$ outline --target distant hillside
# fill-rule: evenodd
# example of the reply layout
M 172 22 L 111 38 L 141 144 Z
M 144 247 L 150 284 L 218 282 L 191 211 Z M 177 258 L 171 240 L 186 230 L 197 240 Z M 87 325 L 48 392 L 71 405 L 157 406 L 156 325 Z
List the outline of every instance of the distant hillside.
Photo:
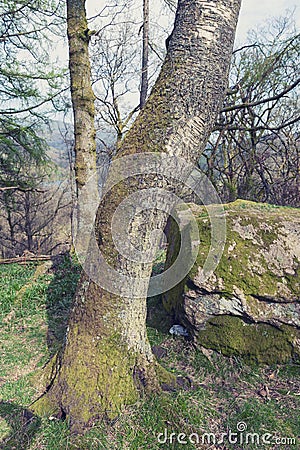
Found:
M 74 140 L 73 133 L 73 125 L 70 123 L 65 123 L 62 121 L 54 120 L 50 122 L 49 126 L 45 126 L 41 136 L 44 138 L 49 146 L 47 153 L 50 159 L 59 167 L 64 169 L 68 168 L 69 164 L 69 153 L 72 149 Z M 107 142 L 108 145 L 112 145 L 115 140 L 114 133 L 102 132 L 97 132 L 97 146 L 99 151 L 103 149 L 103 144 L 100 142 Z
M 55 164 L 61 168 L 67 168 L 69 164 L 68 152 L 71 151 L 73 144 L 73 128 L 72 124 L 63 122 L 58 120 L 55 120 L 50 122 L 49 126 L 45 126 L 43 131 L 42 136 L 45 140 L 49 146 L 47 153 L 49 157 Z

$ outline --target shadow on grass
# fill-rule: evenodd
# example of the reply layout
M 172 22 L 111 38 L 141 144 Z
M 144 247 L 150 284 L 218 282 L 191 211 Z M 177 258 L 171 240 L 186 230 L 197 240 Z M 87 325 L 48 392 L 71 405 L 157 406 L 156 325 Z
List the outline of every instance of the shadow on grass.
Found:
M 157 296 L 153 297 L 147 297 L 147 317 L 146 321 L 147 327 L 153 328 L 162 333 L 168 334 L 169 330 L 174 323 L 174 317 L 165 310 L 163 305 L 161 296 Z
M 47 343 L 50 358 L 61 349 L 65 336 L 72 303 L 80 273 L 80 267 L 71 259 L 69 253 L 52 257 L 52 265 L 50 272 L 52 275 L 50 284 L 47 287 L 46 298 L 47 330 Z M 0 450 L 22 450 L 30 448 L 37 432 L 41 426 L 41 419 L 33 414 L 30 410 L 16 404 L 10 402 L 0 401 L 0 418 L 6 421 L 0 424 L 0 428 L 4 428 L 4 438 L 0 443 Z
M 51 270 L 54 276 L 48 287 L 46 302 L 48 327 L 47 338 L 47 343 L 51 357 L 62 347 L 62 346 L 66 332 L 72 304 L 80 274 L 80 266 L 72 261 L 71 256 L 67 253 L 65 254 L 56 256 L 52 258 L 53 265 Z
M 81 270 L 80 265 L 75 263 L 70 257 L 68 253 L 56 256 L 52 258 L 53 265 L 51 270 L 54 276 L 48 287 L 46 303 L 47 311 L 47 323 L 48 325 L 47 344 L 52 357 L 61 347 L 64 341 L 73 300 Z M 174 318 L 163 307 L 161 296 L 158 295 L 147 299 L 147 326 L 156 329 L 161 332 L 166 333 L 174 323 Z M 153 271 L 155 274 L 163 272 L 163 262 L 159 261 Z
M 4 419 L 10 428 L 10 432 L 8 436 L 3 439 L 0 443 L 1 450 L 22 450 L 29 449 L 35 436 L 41 425 L 41 419 L 28 410 L 22 407 L 9 402 L 0 401 L 0 418 Z

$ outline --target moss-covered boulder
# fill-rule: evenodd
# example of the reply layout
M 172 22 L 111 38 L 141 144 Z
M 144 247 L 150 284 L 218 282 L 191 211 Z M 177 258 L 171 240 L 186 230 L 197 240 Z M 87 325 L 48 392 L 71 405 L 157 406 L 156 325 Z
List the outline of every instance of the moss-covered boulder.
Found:
M 240 355 L 259 362 L 273 363 L 286 361 L 293 358 L 299 361 L 300 347 L 300 210 L 239 200 L 233 203 L 224 205 L 224 213 L 226 220 L 226 244 L 219 263 L 213 274 L 203 281 L 203 267 L 211 245 L 211 230 L 209 217 L 204 206 L 190 205 L 198 224 L 200 236 L 199 252 L 196 263 L 187 278 L 163 296 L 163 302 L 166 309 L 174 315 L 176 321 L 186 326 L 194 338 L 200 345 L 220 351 L 227 355 Z M 167 265 L 171 265 L 176 256 L 179 244 L 173 244 L 169 249 L 167 256 Z M 176 236 L 176 228 L 174 223 L 170 228 L 171 235 Z

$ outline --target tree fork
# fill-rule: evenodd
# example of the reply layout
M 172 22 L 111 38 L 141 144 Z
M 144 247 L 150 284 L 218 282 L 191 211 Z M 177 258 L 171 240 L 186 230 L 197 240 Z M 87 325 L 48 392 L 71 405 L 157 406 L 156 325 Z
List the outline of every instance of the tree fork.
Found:
M 81 432 L 100 416 L 115 417 L 126 405 L 136 401 L 141 392 L 155 392 L 159 390 L 160 381 L 175 382 L 156 362 L 147 337 L 146 324 L 146 298 L 126 298 L 106 291 L 83 274 L 78 285 L 64 348 L 58 364 L 55 377 L 46 393 L 33 407 L 36 412 L 57 413 L 69 419 L 73 431 Z M 157 81 L 149 98 L 123 143 L 117 157 L 146 152 L 165 153 L 185 158 L 188 162 L 196 162 L 204 148 L 214 124 L 225 94 L 236 25 L 240 6 L 240 0 L 179 0 L 174 27 L 166 58 Z M 117 254 L 111 234 L 111 219 L 122 199 L 140 187 L 141 180 L 132 179 L 118 183 L 103 199 L 97 213 L 95 228 L 98 244 L 110 265 L 135 279 L 151 275 L 151 264 L 138 265 Z M 140 234 L 143 249 L 147 237 L 154 228 L 164 229 L 167 217 L 166 213 L 155 216 L 150 214 L 141 234 L 138 226 L 130 232 L 135 244 Z M 154 187 L 158 182 L 158 177 L 143 177 L 142 188 Z

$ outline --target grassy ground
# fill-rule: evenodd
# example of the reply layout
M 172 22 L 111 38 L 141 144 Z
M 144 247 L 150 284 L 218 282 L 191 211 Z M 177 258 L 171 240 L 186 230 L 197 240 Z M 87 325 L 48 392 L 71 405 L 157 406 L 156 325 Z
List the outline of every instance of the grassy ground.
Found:
M 0 448 L 8 450 L 17 449 L 47 449 L 51 450 L 72 449 L 138 450 L 143 449 L 253 449 L 258 448 L 287 449 L 300 448 L 300 366 L 290 365 L 271 367 L 250 367 L 240 360 L 227 358 L 206 350 L 196 350 L 183 338 L 171 336 L 165 331 L 155 329 L 149 320 L 149 337 L 161 364 L 176 374 L 185 378 L 190 388 L 162 394 L 151 399 L 141 399 L 139 403 L 127 409 L 121 417 L 112 424 L 99 423 L 83 437 L 70 436 L 67 423 L 50 418 L 39 418 L 31 415 L 27 407 L 42 391 L 42 368 L 62 342 L 66 326 L 69 307 L 79 274 L 79 268 L 66 257 L 55 260 L 52 269 L 46 263 L 38 266 L 34 264 L 20 265 L 13 264 L 0 266 L 0 316 L 1 326 L 0 337 L 1 357 L 0 380 Z M 221 442 L 222 433 L 227 434 L 223 443 L 213 444 L 214 439 Z M 154 303 L 153 299 L 149 309 L 154 317 Z

